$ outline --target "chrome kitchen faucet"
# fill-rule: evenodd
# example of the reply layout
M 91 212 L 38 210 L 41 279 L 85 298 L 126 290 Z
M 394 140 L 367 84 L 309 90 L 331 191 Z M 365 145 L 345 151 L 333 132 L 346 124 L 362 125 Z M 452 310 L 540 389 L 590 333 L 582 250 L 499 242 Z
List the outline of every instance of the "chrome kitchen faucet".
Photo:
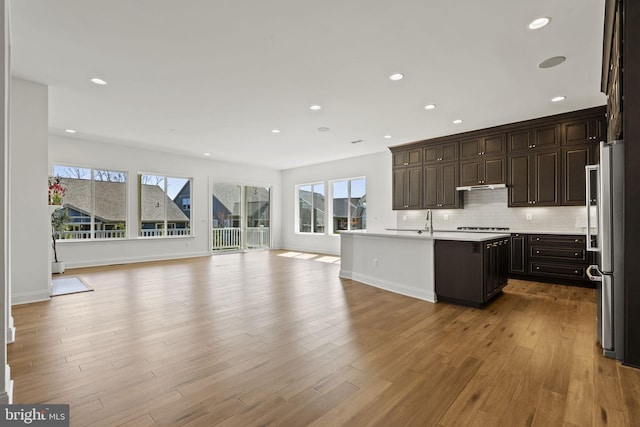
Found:
M 432 212 L 429 208 L 427 211 L 427 215 L 425 221 L 426 221 L 425 225 L 425 229 L 427 232 L 428 230 L 430 234 L 433 234 L 432 214 Z

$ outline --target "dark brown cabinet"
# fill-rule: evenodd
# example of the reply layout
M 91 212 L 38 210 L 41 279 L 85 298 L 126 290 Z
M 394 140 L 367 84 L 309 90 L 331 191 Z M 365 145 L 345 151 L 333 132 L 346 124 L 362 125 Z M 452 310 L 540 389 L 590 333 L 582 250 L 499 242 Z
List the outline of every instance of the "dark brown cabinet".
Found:
M 424 164 L 443 162 L 457 161 L 459 157 L 458 156 L 458 142 L 449 142 L 451 143 L 437 144 L 425 147 L 423 151 Z
M 506 155 L 506 139 L 505 134 L 498 134 L 496 135 L 482 136 L 460 142 L 461 159 L 471 159 L 476 158 L 479 156 L 489 156 Z
M 588 144 L 568 147 L 562 149 L 563 183 L 562 204 L 566 206 L 571 205 L 585 205 L 585 192 L 586 184 L 585 165 L 596 164 L 595 153 L 598 149 L 598 145 Z
M 492 157 L 473 160 L 460 161 L 460 186 L 466 186 L 488 184 L 504 184 L 506 177 L 506 157 Z
M 591 287 L 591 283 L 586 276 L 586 269 L 593 261 L 592 253 L 586 250 L 586 238 L 582 235 L 535 234 L 512 234 L 510 240 L 509 275 L 514 277 L 547 282 L 575 284 Z
M 600 117 L 590 117 L 563 123 L 563 130 L 564 136 L 563 145 L 574 145 L 590 143 L 598 143 L 606 138 L 606 118 L 604 115 Z
M 527 269 L 527 235 L 515 233 L 511 235 L 510 241 L 509 274 L 525 274 Z
M 586 274 L 586 269 L 592 262 L 591 253 L 587 252 L 586 247 L 586 240 L 585 236 L 579 235 L 529 235 L 528 244 L 528 274 L 535 276 L 541 276 L 553 278 L 573 280 L 588 281 Z
M 509 147 L 509 153 L 525 152 L 533 149 L 556 148 L 560 147 L 561 143 L 561 135 L 559 125 L 555 124 L 540 126 L 529 129 L 524 129 L 510 132 L 508 135 Z
M 392 155 L 393 159 L 393 167 L 399 167 L 422 166 L 422 148 L 416 148 L 414 149 L 410 149 L 398 151 L 394 151 Z
M 455 163 L 458 173 L 456 187 L 498 184 L 506 184 L 508 188 L 508 207 L 550 206 L 584 206 L 585 180 L 584 166 L 598 163 L 598 142 L 607 136 L 605 107 L 597 107 L 564 114 L 417 142 L 391 148 L 393 159 L 393 209 L 448 208 L 462 208 L 462 200 L 454 191 L 451 176 Z M 445 164 L 448 168 L 440 169 L 430 167 Z M 420 172 L 414 169 L 409 172 L 406 168 L 420 167 Z
M 462 205 L 462 199 L 461 194 L 455 189 L 458 185 L 458 162 L 451 163 L 428 165 L 424 167 L 423 198 L 423 208 L 460 208 Z
M 412 209 L 422 209 L 422 166 L 417 167 L 398 167 L 393 169 L 393 210 Z
M 477 307 L 484 304 L 501 292 L 502 288 L 506 285 L 509 257 L 509 238 L 501 238 L 482 242 L 472 242 L 437 240 L 435 244 L 435 289 L 438 300 Z
M 547 151 L 532 150 L 532 153 L 509 155 L 509 178 L 508 182 L 509 192 L 509 207 L 538 206 L 556 206 L 560 204 L 560 165 L 559 160 L 560 154 L 559 150 Z

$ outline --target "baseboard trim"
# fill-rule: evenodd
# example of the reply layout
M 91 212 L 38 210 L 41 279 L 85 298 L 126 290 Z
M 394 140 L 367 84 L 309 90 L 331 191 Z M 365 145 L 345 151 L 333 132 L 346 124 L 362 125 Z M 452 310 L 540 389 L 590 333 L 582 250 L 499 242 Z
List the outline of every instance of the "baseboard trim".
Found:
M 357 274 L 350 271 L 341 269 L 339 275 L 342 278 L 346 278 L 385 290 L 418 299 L 433 303 L 437 302 L 435 294 L 436 293 L 408 287 L 401 284 L 361 274 Z
M 17 293 L 12 294 L 11 301 L 12 306 L 15 305 L 25 304 L 46 301 L 50 301 L 50 289 L 45 290 L 29 292 Z
M 12 316 L 9 316 L 8 323 L 9 323 L 7 328 L 6 335 L 6 343 L 9 344 L 14 342 L 15 341 L 15 337 L 16 331 L 14 324 L 14 320 Z
M 191 258 L 211 256 L 211 253 L 207 252 L 194 252 L 190 253 L 144 256 L 137 257 L 100 259 L 96 260 L 76 261 L 66 262 L 66 269 L 102 266 L 148 262 Z
M 10 376 L 10 367 L 7 363 L 5 366 L 5 379 L 4 390 L 0 391 L 0 404 L 13 404 L 13 390 L 14 382 Z

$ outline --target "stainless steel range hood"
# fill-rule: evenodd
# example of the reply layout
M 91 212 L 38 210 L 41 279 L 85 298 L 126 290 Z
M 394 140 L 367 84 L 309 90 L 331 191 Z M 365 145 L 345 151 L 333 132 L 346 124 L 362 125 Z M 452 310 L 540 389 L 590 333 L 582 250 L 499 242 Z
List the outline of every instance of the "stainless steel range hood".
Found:
M 480 185 L 466 186 L 456 187 L 457 192 L 458 191 L 462 191 L 483 190 L 502 189 L 506 188 L 506 184 L 484 184 Z

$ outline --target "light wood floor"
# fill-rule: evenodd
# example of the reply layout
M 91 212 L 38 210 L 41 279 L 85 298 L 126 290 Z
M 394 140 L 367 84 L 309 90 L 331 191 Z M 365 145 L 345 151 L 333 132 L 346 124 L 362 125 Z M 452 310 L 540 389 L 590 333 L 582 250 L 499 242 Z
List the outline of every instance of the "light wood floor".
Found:
M 640 426 L 640 372 L 601 356 L 595 336 L 595 291 L 587 289 L 512 280 L 502 296 L 482 311 L 442 303 L 432 304 L 338 278 L 339 264 L 281 257 L 279 251 L 223 255 L 189 260 L 72 270 L 66 274 L 79 276 L 96 291 L 57 297 L 48 302 L 13 307 L 17 339 L 7 350 L 15 386 L 14 403 L 70 403 L 72 426 L 160 425 L 227 426 L 264 425 L 301 426 L 311 425 L 450 426 Z

